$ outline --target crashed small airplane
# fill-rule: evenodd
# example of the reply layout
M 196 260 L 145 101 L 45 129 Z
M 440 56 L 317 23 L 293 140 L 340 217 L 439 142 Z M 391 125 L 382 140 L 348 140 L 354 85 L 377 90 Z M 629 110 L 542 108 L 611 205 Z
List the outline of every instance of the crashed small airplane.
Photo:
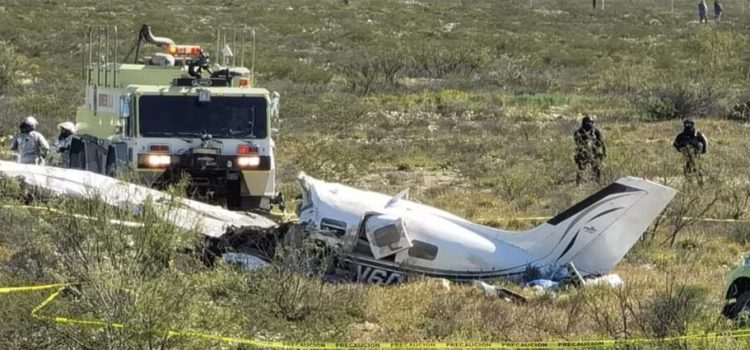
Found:
M 592 276 L 607 273 L 619 262 L 674 197 L 677 190 L 652 182 L 632 177 L 623 177 L 539 226 L 523 232 L 510 232 L 476 224 L 446 212 L 404 199 L 405 191 L 393 197 L 318 180 L 300 173 L 297 180 L 302 189 L 302 202 L 297 210 L 301 225 L 311 236 L 342 253 L 344 269 L 350 278 L 360 282 L 392 284 L 402 282 L 409 273 L 462 281 L 521 275 L 531 266 L 555 274 L 573 262 L 581 276 Z
M 552 280 L 573 263 L 582 277 L 608 273 L 624 256 L 676 194 L 676 190 L 648 181 L 631 177 L 622 178 L 539 226 L 523 232 L 510 232 L 476 224 L 444 211 L 407 200 L 404 191 L 393 197 L 314 179 L 302 173 L 297 177 L 302 190 L 302 201 L 298 209 L 299 223 L 295 231 L 324 244 L 338 253 L 340 266 L 346 274 L 345 279 L 359 282 L 393 284 L 404 281 L 407 275 L 415 274 L 446 278 L 455 281 L 468 281 L 524 274 L 530 266 L 545 271 Z M 174 199 L 168 194 L 87 171 L 32 165 L 0 161 L 0 174 L 21 179 L 27 185 L 47 190 L 53 194 L 84 198 L 97 198 L 115 207 L 138 211 L 149 201 L 163 219 L 187 230 L 195 230 L 212 239 L 222 239 L 268 231 L 283 235 L 277 223 L 266 217 L 254 214 L 233 212 L 219 207 L 187 199 Z M 230 260 L 245 259 L 229 254 Z M 269 256 L 256 257 L 267 260 Z

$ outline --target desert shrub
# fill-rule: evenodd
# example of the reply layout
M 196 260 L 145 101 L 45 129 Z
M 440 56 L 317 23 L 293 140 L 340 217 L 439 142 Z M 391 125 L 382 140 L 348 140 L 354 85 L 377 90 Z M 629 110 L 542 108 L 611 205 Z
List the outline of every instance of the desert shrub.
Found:
M 29 78 L 29 74 L 27 71 L 29 67 L 29 62 L 27 58 L 16 51 L 15 47 L 9 43 L 0 40 L 0 96 L 12 89 L 19 86 L 24 78 Z
M 311 340 L 332 339 L 340 339 L 348 324 L 361 319 L 363 311 L 360 301 L 361 286 L 346 284 L 336 285 L 324 283 L 323 278 L 333 266 L 335 253 L 307 240 L 288 239 L 290 245 L 277 251 L 271 265 L 238 278 L 240 283 L 232 282 L 231 295 L 243 295 L 239 305 L 248 314 L 260 315 L 250 320 L 247 326 L 250 334 L 284 334 L 285 339 L 307 339 Z
M 84 328 L 46 324 L 45 328 L 53 329 L 58 333 L 56 346 L 73 346 L 91 348 L 190 348 L 190 340 L 169 337 L 153 330 L 178 330 L 193 326 L 197 320 L 199 301 L 191 276 L 175 268 L 172 263 L 181 247 L 195 245 L 184 231 L 164 222 L 148 204 L 136 218 L 126 211 L 119 211 L 98 200 L 83 200 L 49 197 L 35 204 L 64 210 L 54 210 L 6 209 L 1 213 L 10 225 L 0 239 L 0 245 L 9 249 L 9 257 L 1 272 L 8 273 L 18 280 L 28 283 L 73 282 L 76 293 L 65 293 L 78 301 L 71 304 L 72 299 L 61 295 L 52 306 L 45 309 L 44 313 L 68 315 L 76 319 L 92 319 L 125 324 L 125 329 L 119 330 L 111 327 L 97 328 Z M 130 227 L 111 224 L 110 219 L 144 222 L 143 227 Z M 186 264 L 191 272 L 201 271 L 199 260 L 190 258 Z M 12 193 L 13 185 L 3 186 L 3 193 Z M 26 304 L 27 314 L 35 304 Z M 72 213 L 84 215 L 89 218 L 75 217 Z M 3 197 L 6 202 L 17 196 Z M 18 330 L 12 327 L 9 332 Z
M 750 244 L 750 225 L 744 224 L 735 224 L 728 229 L 728 233 L 732 241 L 744 245 Z
M 47 349 L 60 348 L 64 341 L 56 337 L 56 331 L 47 323 L 29 318 L 30 308 L 44 300 L 45 295 L 48 291 L 18 294 L 5 294 L 1 295 L 3 307 L 0 308 L 0 321 L 3 325 L 0 329 L 0 347 L 10 350 L 33 349 Z M 0 274 L 0 282 L 4 286 L 17 286 L 24 285 L 26 281 Z
M 463 42 L 455 42 L 441 43 L 430 41 L 414 46 L 410 52 L 410 55 L 413 59 L 412 64 L 408 71 L 410 76 L 415 77 L 422 77 L 440 79 L 450 76 L 467 76 L 471 74 L 487 68 L 490 61 L 490 57 L 488 49 L 475 44 Z
M 750 121 L 750 100 L 738 103 L 733 106 L 728 116 L 729 119 L 746 122 Z
M 727 31 L 719 30 L 713 30 L 709 28 L 702 27 L 685 42 L 686 49 L 692 54 L 696 62 L 692 65 L 690 70 L 692 74 L 701 74 L 705 76 L 722 76 L 731 79 L 735 79 L 742 75 L 742 69 L 747 65 L 742 61 L 741 57 L 747 54 L 748 48 L 747 39 L 744 35 Z
M 370 47 L 359 49 L 351 52 L 339 65 L 340 69 L 346 78 L 346 83 L 350 92 L 364 96 L 379 90 L 394 90 L 397 86 L 397 79 L 406 68 L 411 60 L 410 56 L 399 45 L 393 46 L 385 43 L 379 44 L 375 43 Z
M 585 316 L 590 319 L 600 333 L 607 334 L 613 338 L 620 338 L 629 337 L 638 330 L 635 324 L 633 314 L 633 302 L 637 297 L 638 289 L 633 287 L 626 286 L 615 289 L 599 288 L 594 287 L 589 289 L 584 289 L 575 293 L 571 303 L 571 310 L 575 310 L 576 305 L 580 310 L 577 316 Z M 578 320 L 574 319 L 570 320 L 574 322 Z
M 331 82 L 333 75 L 330 71 L 326 70 L 306 64 L 296 64 L 289 77 L 291 78 L 293 82 L 297 83 L 297 88 L 301 88 L 302 93 L 315 94 L 325 91 L 326 86 Z
M 28 71 L 29 67 L 29 60 L 23 55 L 17 52 L 14 46 L 4 41 L 0 41 L 0 135 L 6 135 L 15 132 L 17 125 L 20 120 L 18 113 L 18 103 L 13 97 L 22 93 L 24 80 L 31 78 L 31 72 Z
M 138 220 L 144 223 L 143 227 L 131 228 L 105 224 L 109 218 L 118 217 L 118 212 L 98 201 L 87 201 L 81 202 L 62 200 L 61 206 L 71 211 L 77 211 L 101 220 L 82 220 L 63 215 L 56 218 L 56 223 L 45 230 L 51 242 L 57 258 L 52 275 L 61 280 L 84 283 L 80 288 L 82 295 L 81 300 L 68 310 L 73 313 L 113 322 L 122 322 L 127 326 L 120 335 L 114 335 L 118 330 L 108 328 L 103 332 L 67 329 L 67 336 L 78 342 L 95 347 L 142 347 L 151 344 L 166 348 L 187 347 L 185 340 L 173 339 L 152 331 L 156 329 L 184 329 L 193 323 L 198 299 L 190 297 L 198 292 L 191 284 L 189 276 L 170 267 L 180 247 L 191 245 L 184 231 L 164 222 L 150 206 L 146 206 Z M 200 267 L 197 261 L 193 265 L 193 272 Z
M 655 121 L 661 121 L 698 116 L 704 116 L 715 115 L 719 113 L 720 109 L 718 102 L 718 97 L 711 87 L 703 85 L 694 87 L 681 85 L 671 88 L 664 88 L 648 91 L 643 98 L 643 105 L 648 119 Z
M 672 283 L 664 290 L 659 292 L 640 306 L 637 317 L 645 332 L 650 336 L 661 338 L 672 336 L 679 336 L 687 334 L 689 330 L 689 324 L 699 318 L 706 315 L 705 305 L 702 301 L 706 298 L 707 291 L 699 286 Z
M 361 95 L 367 95 L 374 91 L 382 82 L 382 75 L 377 66 L 375 58 L 366 54 L 355 54 L 352 58 L 348 60 L 342 65 L 342 69 L 347 79 L 347 83 L 349 90 L 353 93 Z

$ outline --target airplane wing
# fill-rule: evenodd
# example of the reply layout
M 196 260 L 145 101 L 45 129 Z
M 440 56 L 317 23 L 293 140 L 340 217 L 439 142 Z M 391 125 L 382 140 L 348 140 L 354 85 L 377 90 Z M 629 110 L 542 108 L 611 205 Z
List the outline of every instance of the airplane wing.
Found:
M 173 202 L 169 194 L 145 187 L 125 182 L 106 176 L 86 171 L 45 166 L 22 164 L 0 160 L 0 174 L 14 178 L 21 177 L 26 184 L 46 189 L 57 195 L 85 198 L 98 198 L 110 205 L 121 208 L 133 208 L 140 211 L 148 200 L 152 200 L 154 207 L 163 219 L 187 230 L 196 230 L 209 237 L 220 237 L 233 228 L 271 228 L 277 226 L 273 220 L 257 215 L 245 215 L 201 202 L 182 198 Z

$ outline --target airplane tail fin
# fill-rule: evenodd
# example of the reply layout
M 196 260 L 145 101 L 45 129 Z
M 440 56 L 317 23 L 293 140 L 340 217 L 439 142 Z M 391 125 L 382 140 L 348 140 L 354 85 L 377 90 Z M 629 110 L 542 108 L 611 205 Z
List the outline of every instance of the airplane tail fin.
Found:
M 677 193 L 675 189 L 649 181 L 632 177 L 623 177 L 551 219 L 544 224 L 522 233 L 502 235 L 502 239 L 528 251 L 540 259 L 540 265 L 562 266 L 572 261 L 583 275 L 609 272 L 617 264 L 661 213 Z

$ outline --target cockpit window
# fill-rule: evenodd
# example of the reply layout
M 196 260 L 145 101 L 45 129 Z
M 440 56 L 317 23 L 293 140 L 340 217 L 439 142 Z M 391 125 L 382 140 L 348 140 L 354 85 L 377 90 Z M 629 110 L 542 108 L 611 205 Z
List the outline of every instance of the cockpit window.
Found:
M 394 224 L 390 224 L 376 229 L 373 233 L 373 236 L 375 240 L 375 244 L 379 247 L 387 247 L 394 244 L 398 243 L 401 238 L 402 234 L 400 227 Z
M 438 247 L 434 245 L 424 242 L 417 240 L 412 240 L 411 242 L 413 246 L 408 249 L 408 256 L 433 261 L 436 257 L 438 251 Z
M 320 225 L 321 229 L 335 231 L 338 237 L 343 237 L 346 232 L 346 223 L 342 221 L 328 218 L 323 218 Z

